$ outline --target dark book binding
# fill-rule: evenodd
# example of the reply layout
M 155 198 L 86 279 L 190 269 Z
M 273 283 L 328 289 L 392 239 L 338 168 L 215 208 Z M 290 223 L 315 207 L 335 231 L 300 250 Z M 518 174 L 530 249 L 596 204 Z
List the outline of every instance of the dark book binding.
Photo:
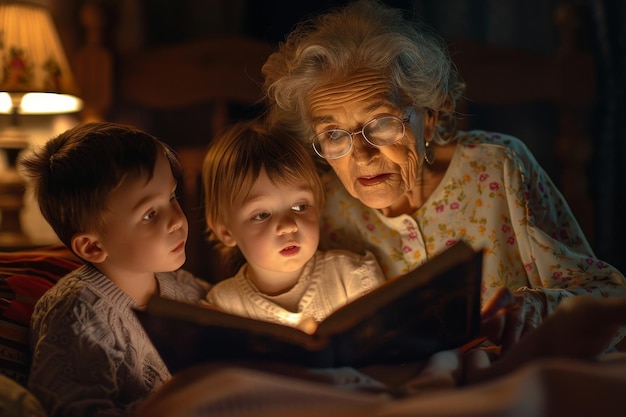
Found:
M 369 293 L 340 308 L 320 323 L 315 333 L 310 335 L 288 326 L 232 315 L 218 310 L 157 297 L 152 297 L 145 310 L 136 312 L 148 335 L 171 371 L 175 372 L 197 363 L 232 361 L 273 362 L 309 367 L 363 366 L 377 364 L 411 362 L 422 360 L 438 351 L 461 347 L 477 338 L 480 324 L 480 306 L 482 255 L 461 241 L 408 274 L 388 281 Z

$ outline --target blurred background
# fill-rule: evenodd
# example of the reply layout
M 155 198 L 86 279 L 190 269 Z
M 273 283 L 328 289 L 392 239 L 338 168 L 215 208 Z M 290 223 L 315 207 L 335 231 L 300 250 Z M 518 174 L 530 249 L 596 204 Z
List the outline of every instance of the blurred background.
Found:
M 453 57 L 468 85 L 467 96 L 462 108 L 462 127 L 494 130 L 520 137 L 531 150 L 565 195 L 598 256 L 626 272 L 625 244 L 621 241 L 626 229 L 626 99 L 624 79 L 626 72 L 626 0 L 386 0 L 387 4 L 404 9 L 407 16 L 421 19 L 438 31 L 449 44 Z M 43 2 L 51 13 L 80 87 L 85 91 L 106 91 L 97 97 L 86 95 L 84 112 L 68 117 L 26 118 L 23 124 L 31 126 L 35 144 L 81 120 L 106 120 L 128 122 L 155 134 L 179 150 L 190 168 L 186 194 L 198 194 L 197 170 L 204 148 L 219 127 L 238 118 L 251 116 L 261 110 L 253 98 L 258 89 L 258 66 L 300 19 L 347 1 L 311 0 L 51 0 Z M 252 82 L 243 99 L 231 99 L 225 91 L 215 100 L 199 73 L 187 78 L 184 69 L 208 64 L 195 62 L 202 56 L 192 51 L 221 50 L 230 44 L 227 59 L 243 63 Z M 190 253 L 204 251 L 201 199 L 189 197 L 185 207 L 198 242 L 188 248 Z M 23 228 L 40 243 L 53 239 L 30 201 L 23 211 L 30 216 Z M 88 76 L 79 64 L 86 57 L 97 56 L 101 71 Z M 211 274 L 211 267 L 193 255 L 189 267 L 201 275 Z M 237 90 L 242 82 L 230 87 L 225 82 L 214 89 Z M 227 40 L 246 38 L 245 47 L 225 42 Z M 8 119 L 1 114 L 0 127 L 8 125 Z M 159 96 L 160 88 L 173 90 Z

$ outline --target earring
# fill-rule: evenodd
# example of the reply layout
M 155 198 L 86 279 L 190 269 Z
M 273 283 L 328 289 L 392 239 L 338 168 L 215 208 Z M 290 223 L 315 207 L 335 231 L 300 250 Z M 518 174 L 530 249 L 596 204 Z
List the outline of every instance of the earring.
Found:
M 435 155 L 433 147 L 431 147 L 431 141 L 425 141 L 425 147 L 424 158 L 425 162 L 429 165 L 432 165 L 435 161 Z

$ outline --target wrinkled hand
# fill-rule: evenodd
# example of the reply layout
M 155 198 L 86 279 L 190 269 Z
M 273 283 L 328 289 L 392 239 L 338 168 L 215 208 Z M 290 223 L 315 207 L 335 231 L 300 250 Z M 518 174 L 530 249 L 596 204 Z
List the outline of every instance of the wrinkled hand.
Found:
M 542 356 L 557 356 L 581 359 L 592 359 L 601 354 L 610 346 L 620 327 L 626 326 L 626 297 L 617 297 L 601 298 L 584 295 L 580 295 L 564 299 L 555 310 L 543 323 L 539 328 L 528 337 L 530 343 L 534 342 L 538 354 Z
M 489 358 L 477 356 L 485 353 L 479 352 L 472 357 L 473 366 L 468 367 L 468 381 L 473 382 L 493 378 L 507 373 L 532 360 L 543 358 L 556 357 L 583 360 L 592 360 L 604 352 L 613 340 L 621 326 L 626 326 L 626 297 L 599 298 L 584 295 L 580 295 L 564 299 L 550 316 L 546 318 L 536 330 L 528 333 L 515 344 L 511 346 L 508 352 L 502 355 L 492 363 Z
M 542 310 L 543 300 L 536 301 L 539 295 L 533 293 L 523 292 L 515 294 L 507 288 L 501 288 L 496 293 L 483 307 L 481 314 L 482 321 L 481 328 L 481 334 L 486 337 L 493 343 L 501 346 L 502 353 L 507 352 L 522 336 L 535 329 L 541 324 L 542 318 Z

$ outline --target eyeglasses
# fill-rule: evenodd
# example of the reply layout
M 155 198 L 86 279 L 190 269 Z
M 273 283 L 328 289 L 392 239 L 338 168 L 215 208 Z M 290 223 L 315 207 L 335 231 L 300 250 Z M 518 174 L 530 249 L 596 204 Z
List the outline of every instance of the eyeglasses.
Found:
M 405 125 L 409 120 L 409 118 L 402 119 L 395 116 L 387 116 L 376 118 L 364 124 L 360 130 L 355 132 L 351 132 L 341 129 L 333 129 L 322 132 L 313 137 L 312 145 L 316 153 L 321 157 L 325 159 L 337 159 L 346 155 L 351 151 L 353 144 L 353 136 L 361 134 L 367 143 L 373 146 L 380 147 L 395 144 L 403 138 L 406 130 Z

